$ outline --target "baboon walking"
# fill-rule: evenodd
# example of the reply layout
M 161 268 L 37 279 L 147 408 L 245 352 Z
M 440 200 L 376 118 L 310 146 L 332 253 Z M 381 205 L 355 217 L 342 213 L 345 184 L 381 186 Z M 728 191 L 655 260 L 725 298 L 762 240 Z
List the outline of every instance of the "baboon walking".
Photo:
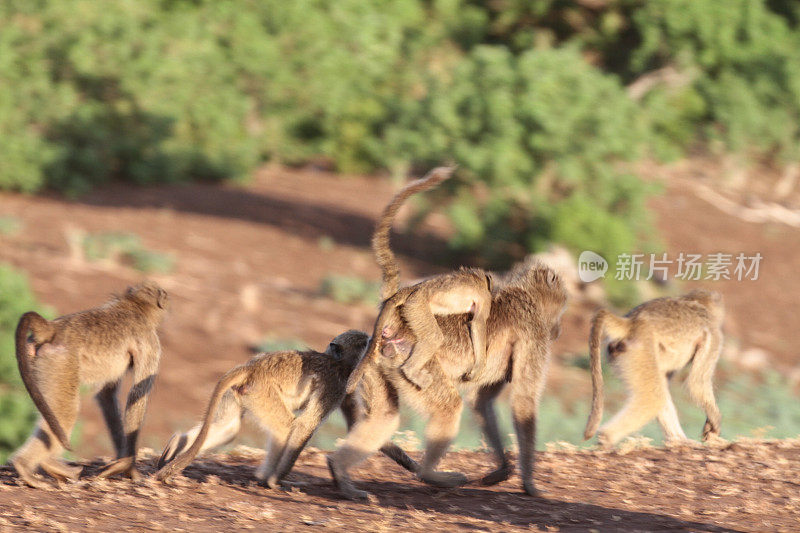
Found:
M 511 473 L 511 465 L 504 450 L 494 410 L 494 401 L 506 384 L 510 383 L 513 418 L 519 444 L 523 486 L 527 494 L 537 494 L 532 477 L 538 404 L 545 382 L 552 342 L 560 334 L 560 321 L 566 305 L 566 292 L 561 278 L 547 267 L 534 260 L 519 265 L 505 276 L 497 277 L 484 273 L 491 301 L 486 322 L 486 356 L 476 367 L 471 328 L 474 317 L 472 313 L 442 314 L 435 317 L 442 338 L 434 355 L 423 366 L 431 377 L 429 387 L 421 388 L 411 382 L 399 366 L 419 342 L 420 331 L 410 327 L 402 311 L 402 302 L 391 306 L 382 329 L 376 326 L 372 341 L 379 355 L 371 357 L 369 351 L 351 377 L 350 385 L 359 385 L 356 394 L 362 394 L 368 409 L 357 418 L 342 445 L 327 458 L 335 482 L 345 496 L 355 499 L 366 497 L 366 492 L 356 489 L 348 472 L 390 440 L 399 423 L 399 403 L 401 399 L 427 418 L 425 454 L 417 470 L 419 479 L 436 486 L 453 487 L 466 483 L 467 479 L 462 473 L 437 470 L 438 465 L 458 431 L 462 406 L 460 389 L 464 388 L 498 463 L 497 469 L 482 478 L 484 484 L 493 484 L 507 479 Z M 388 232 L 393 214 L 387 209 L 376 227 L 373 250 L 383 271 L 383 295 L 385 302 L 405 289 L 398 289 L 399 272 L 388 244 Z
M 100 477 L 123 473 L 135 479 L 139 476 L 135 466 L 137 442 L 149 395 L 158 371 L 161 353 L 157 329 L 167 305 L 167 292 L 150 282 L 128 288 L 125 294 L 114 298 L 101 306 L 68 315 L 49 321 L 34 312 L 25 313 L 19 321 L 16 332 L 16 355 L 22 380 L 42 417 L 28 441 L 11 457 L 10 462 L 24 481 L 34 487 L 47 486 L 36 473 L 38 467 L 58 480 L 77 479 L 80 469 L 67 466 L 57 458 L 63 448 L 69 448 L 68 436 L 77 418 L 79 405 L 79 385 L 86 384 L 102 386 L 96 396 L 112 439 L 117 458 L 100 472 Z M 134 379 L 122 417 L 117 397 L 121 380 L 130 368 Z
M 185 468 L 201 452 L 230 442 L 238 433 L 245 413 L 250 413 L 267 434 L 266 457 L 255 473 L 260 484 L 274 489 L 290 471 L 300 453 L 313 433 L 344 398 L 347 377 L 360 359 L 367 345 L 368 337 L 366 333 L 350 330 L 333 339 L 324 353 L 312 351 L 286 351 L 261 354 L 227 372 L 219 381 L 212 394 L 203 422 L 185 433 L 177 433 L 169 440 L 158 462 L 157 479 L 166 479 Z M 413 470 L 416 464 L 397 446 L 391 445 L 382 449 L 386 454 L 406 468 Z M 342 406 L 348 425 L 352 423 L 355 407 L 352 398 Z
M 719 293 L 705 290 L 694 290 L 682 297 L 660 298 L 643 303 L 621 318 L 605 310 L 599 311 L 593 319 L 590 340 L 590 352 L 593 387 L 592 408 L 584 436 L 587 440 L 596 433 L 602 417 L 603 405 L 603 381 L 601 367 L 601 345 L 604 338 L 611 340 L 608 346 L 609 358 L 628 388 L 628 397 L 624 408 L 600 429 L 599 441 L 602 446 L 611 446 L 627 435 L 639 429 L 656 417 L 667 441 L 686 439 L 668 388 L 670 376 L 688 364 L 692 365 L 687 381 L 688 390 L 692 399 L 705 410 L 707 417 L 702 436 L 703 440 L 720 433 L 721 416 L 714 397 L 712 379 L 721 348 L 722 336 L 721 326 L 724 315 L 722 298 Z

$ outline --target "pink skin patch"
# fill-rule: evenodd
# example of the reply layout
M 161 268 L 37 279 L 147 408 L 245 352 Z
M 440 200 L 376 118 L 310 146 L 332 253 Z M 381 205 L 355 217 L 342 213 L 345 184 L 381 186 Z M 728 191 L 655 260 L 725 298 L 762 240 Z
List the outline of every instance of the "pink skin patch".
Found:
M 407 356 L 410 352 L 411 347 L 403 337 L 383 341 L 382 354 L 386 357 Z

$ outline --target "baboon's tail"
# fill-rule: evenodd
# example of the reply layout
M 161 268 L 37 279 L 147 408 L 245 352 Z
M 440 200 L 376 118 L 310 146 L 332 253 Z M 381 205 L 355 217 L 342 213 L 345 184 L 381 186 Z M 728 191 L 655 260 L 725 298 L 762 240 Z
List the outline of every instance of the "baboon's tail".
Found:
M 209 428 L 212 423 L 214 415 L 225 392 L 233 386 L 242 385 L 250 375 L 250 370 L 245 364 L 232 369 L 225 374 L 216 385 L 208 404 L 201 429 L 191 446 L 172 461 L 161 468 L 156 474 L 157 479 L 164 480 L 186 468 L 198 454 L 208 434 Z
M 372 239 L 372 247 L 376 260 L 382 271 L 382 278 L 381 299 L 385 300 L 398 291 L 399 283 L 399 271 L 395 256 L 390 248 L 389 233 L 395 217 L 399 209 L 408 198 L 414 194 L 431 189 L 451 177 L 455 167 L 439 167 L 430 171 L 425 177 L 411 182 L 397 193 L 383 211 L 374 231 Z
M 18 366 L 22 380 L 33 402 L 50 428 L 65 449 L 71 450 L 68 438 L 56 416 L 47 402 L 36 381 L 31 363 L 31 357 L 28 352 L 27 341 L 29 332 L 33 332 L 34 341 L 37 347 L 52 340 L 55 334 L 55 329 L 50 322 L 35 312 L 26 312 L 19 320 L 15 335 L 16 355 Z
M 392 311 L 397 305 L 397 297 L 391 297 L 384 301 L 375 323 L 373 333 L 369 340 L 363 356 L 349 376 L 346 387 L 346 394 L 352 394 L 355 390 L 363 375 L 366 370 L 367 366 L 378 358 L 380 351 L 382 339 L 382 334 L 387 314 Z
M 591 410 L 584 433 L 584 439 L 590 439 L 596 432 L 602 418 L 604 400 L 603 395 L 603 380 L 601 362 L 601 344 L 605 335 L 616 341 L 627 336 L 629 332 L 629 320 L 623 317 L 619 317 L 604 309 L 597 312 L 592 321 L 589 346 L 590 352 L 590 364 L 592 379 L 593 392 Z

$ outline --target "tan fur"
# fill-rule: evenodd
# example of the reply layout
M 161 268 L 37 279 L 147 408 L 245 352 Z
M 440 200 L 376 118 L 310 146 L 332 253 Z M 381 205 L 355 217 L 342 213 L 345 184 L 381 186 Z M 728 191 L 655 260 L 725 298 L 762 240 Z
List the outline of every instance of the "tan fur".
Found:
M 161 350 L 157 329 L 167 305 L 167 292 L 150 282 L 128 288 L 126 293 L 98 307 L 64 316 L 50 322 L 33 312 L 25 313 L 20 319 L 16 333 L 16 354 L 22 379 L 42 417 L 31 437 L 10 459 L 21 478 L 32 486 L 39 487 L 47 485 L 35 475 L 38 467 L 58 479 L 77 478 L 77 472 L 56 459 L 63 447 L 68 448 L 68 436 L 77 418 L 79 402 L 79 385 L 86 384 L 102 386 L 96 397 L 101 408 L 118 457 L 100 473 L 101 478 L 121 473 L 137 478 L 135 460 L 138 436 L 150 391 L 158 371 Z M 132 368 L 134 383 L 129 393 L 123 421 L 117 398 L 120 382 L 127 370 Z
M 207 407 L 203 422 L 186 433 L 176 433 L 166 445 L 158 464 L 157 479 L 165 480 L 185 468 L 201 452 L 231 441 L 239 431 L 242 418 L 247 411 L 256 419 L 267 433 L 267 454 L 263 463 L 255 473 L 261 484 L 275 488 L 288 473 L 310 437 L 331 411 L 341 404 L 345 395 L 346 380 L 364 352 L 368 339 L 367 333 L 351 330 L 336 337 L 324 353 L 289 351 L 261 354 L 225 374 L 217 384 Z M 415 463 L 397 446 L 386 446 L 384 452 L 405 467 L 413 470 Z M 351 398 L 342 407 L 349 425 L 353 422 L 356 398 Z
M 443 334 L 436 320 L 438 316 L 471 314 L 469 326 L 472 343 L 472 367 L 466 374 L 479 373 L 486 354 L 486 325 L 491 305 L 491 280 L 487 273 L 479 269 L 469 269 L 463 268 L 451 273 L 435 276 L 399 290 L 399 273 L 394 255 L 389 247 L 389 230 L 400 206 L 411 195 L 431 188 L 448 178 L 453 170 L 448 168 L 437 168 L 424 178 L 411 183 L 403 189 L 394 197 L 381 215 L 372 239 L 372 246 L 383 276 L 382 295 L 384 299 L 365 358 L 350 378 L 347 390 L 352 393 L 362 376 L 366 362 L 375 360 L 387 340 L 394 337 L 400 325 L 404 324 L 413 331 L 417 340 L 407 359 L 398 362 L 401 370 L 408 379 L 423 390 L 429 386 L 433 378 L 424 368 L 444 341 Z
M 667 441 L 686 439 L 669 392 L 668 383 L 670 374 L 692 363 L 687 384 L 691 398 L 705 409 L 707 417 L 702 437 L 705 441 L 712 435 L 719 435 L 721 417 L 714 398 L 712 379 L 722 344 L 721 328 L 724 312 L 721 294 L 712 291 L 694 290 L 686 295 L 674 298 L 660 298 L 643 303 L 623 317 L 618 317 L 605 310 L 598 311 L 593 320 L 590 341 L 590 355 L 593 384 L 592 410 L 583 436 L 588 439 L 596 433 L 602 417 L 603 405 L 603 385 L 601 365 L 601 345 L 604 338 L 609 339 L 609 357 L 629 390 L 626 406 L 599 430 L 599 440 L 602 446 L 610 446 L 656 417 Z
M 401 399 L 427 418 L 425 455 L 416 472 L 420 479 L 435 486 L 452 487 L 467 483 L 467 477 L 458 472 L 438 471 L 437 467 L 459 429 L 462 402 L 459 389 L 464 388 L 498 463 L 498 468 L 482 478 L 483 484 L 494 484 L 509 478 L 512 468 L 504 450 L 494 410 L 494 401 L 507 383 L 511 383 L 511 403 L 520 452 L 519 458 L 524 489 L 530 495 L 538 494 L 532 479 L 535 442 L 535 427 L 540 395 L 544 387 L 552 342 L 560 334 L 560 321 L 566 305 L 566 292 L 559 276 L 546 266 L 532 260 L 519 265 L 505 276 L 498 277 L 491 288 L 491 304 L 486 323 L 487 347 L 485 361 L 480 370 L 466 381 L 465 377 L 473 367 L 473 345 L 469 326 L 472 321 L 470 313 L 435 316 L 444 341 L 424 367 L 433 379 L 429 387 L 421 389 L 410 381 L 397 363 L 406 359 L 419 340 L 401 313 L 391 313 L 385 323 L 397 330 L 382 343 L 378 357 L 365 356 L 362 362 L 364 373 L 356 392 L 369 408 L 352 426 L 343 445 L 328 457 L 328 464 L 334 481 L 346 497 L 354 499 L 365 498 L 367 493 L 356 488 L 349 475 L 350 471 L 389 440 L 399 424 L 399 403 Z

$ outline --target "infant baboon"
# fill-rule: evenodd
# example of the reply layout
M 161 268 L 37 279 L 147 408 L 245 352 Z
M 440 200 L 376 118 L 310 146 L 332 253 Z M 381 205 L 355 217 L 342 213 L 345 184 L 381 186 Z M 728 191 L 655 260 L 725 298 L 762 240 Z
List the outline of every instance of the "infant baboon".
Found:
M 407 379 L 423 390 L 430 385 L 432 377 L 424 368 L 445 340 L 436 316 L 469 314 L 471 318 L 468 325 L 472 344 L 472 367 L 467 373 L 468 379 L 473 375 L 479 373 L 486 354 L 486 326 L 491 304 L 491 279 L 483 270 L 462 268 L 455 272 L 435 276 L 398 291 L 399 274 L 394 256 L 389 245 L 389 232 L 395 215 L 405 200 L 413 194 L 433 188 L 451 176 L 453 168 L 440 167 L 433 170 L 425 177 L 409 184 L 396 194 L 384 210 L 374 233 L 372 245 L 377 261 L 383 270 L 382 305 L 367 352 L 363 360 L 348 382 L 348 393 L 352 392 L 360 379 L 366 362 L 377 358 L 384 343 L 395 337 L 400 325 L 404 324 L 415 333 L 416 342 L 407 358 L 400 362 L 400 368 Z
M 362 356 L 368 341 L 368 334 L 358 331 L 350 330 L 336 337 L 330 344 L 325 353 L 310 351 L 286 351 L 261 354 L 227 372 L 217 384 L 209 402 L 203 422 L 186 433 L 173 435 L 164 450 L 158 464 L 157 478 L 163 480 L 184 469 L 200 452 L 230 442 L 239 431 L 241 420 L 245 412 L 252 414 L 267 433 L 266 458 L 255 474 L 261 484 L 274 488 L 291 469 L 300 453 L 316 429 L 332 411 L 340 405 L 344 397 L 347 378 Z
M 615 367 L 629 390 L 626 406 L 599 430 L 599 441 L 602 446 L 610 446 L 656 417 L 667 441 L 686 439 L 669 392 L 668 383 L 672 374 L 690 363 L 692 367 L 687 378 L 688 391 L 692 399 L 705 410 L 707 417 L 702 436 L 705 441 L 712 435 L 719 435 L 721 418 L 713 393 L 712 378 L 721 349 L 722 339 L 721 325 L 725 314 L 720 293 L 704 290 L 694 290 L 684 296 L 654 299 L 638 306 L 623 317 L 619 317 L 606 310 L 599 311 L 593 319 L 590 337 L 590 352 L 593 387 L 592 410 L 583 436 L 588 439 L 594 435 L 602 418 L 603 404 L 603 381 L 601 367 L 601 344 L 606 336 L 610 341 L 608 347 L 609 359 Z
M 138 437 L 150 392 L 158 371 L 161 351 L 157 330 L 167 304 L 168 294 L 154 283 L 146 282 L 129 288 L 124 295 L 113 298 L 102 306 L 60 317 L 50 322 L 34 312 L 25 313 L 20 319 L 16 332 L 16 355 L 22 380 L 42 417 L 30 438 L 11 458 L 10 462 L 24 481 L 34 487 L 47 486 L 36 473 L 38 467 L 58 480 L 77 479 L 80 469 L 67 466 L 57 458 L 64 447 L 69 449 L 68 438 L 78 415 L 80 384 L 102 385 L 96 397 L 111 435 L 117 458 L 102 470 L 100 477 L 124 473 L 135 479 L 139 476 L 135 466 Z M 121 380 L 128 369 L 132 369 L 134 382 L 129 393 L 123 421 L 118 403 L 117 395 Z
M 455 272 L 439 275 L 399 290 L 383 303 L 374 327 L 374 331 L 362 365 L 368 360 L 376 360 L 385 342 L 394 342 L 400 326 L 405 325 L 414 333 L 415 340 L 408 357 L 398 366 L 407 379 L 424 390 L 431 384 L 432 377 L 425 367 L 445 341 L 444 335 L 437 321 L 437 316 L 456 315 L 469 315 L 470 319 L 467 325 L 470 332 L 472 352 L 471 356 L 472 366 L 466 373 L 465 379 L 469 380 L 480 372 L 486 356 L 486 326 L 491 306 L 491 279 L 487 273 L 479 269 L 461 267 Z M 360 367 L 348 385 L 348 393 L 355 388 L 361 372 Z

